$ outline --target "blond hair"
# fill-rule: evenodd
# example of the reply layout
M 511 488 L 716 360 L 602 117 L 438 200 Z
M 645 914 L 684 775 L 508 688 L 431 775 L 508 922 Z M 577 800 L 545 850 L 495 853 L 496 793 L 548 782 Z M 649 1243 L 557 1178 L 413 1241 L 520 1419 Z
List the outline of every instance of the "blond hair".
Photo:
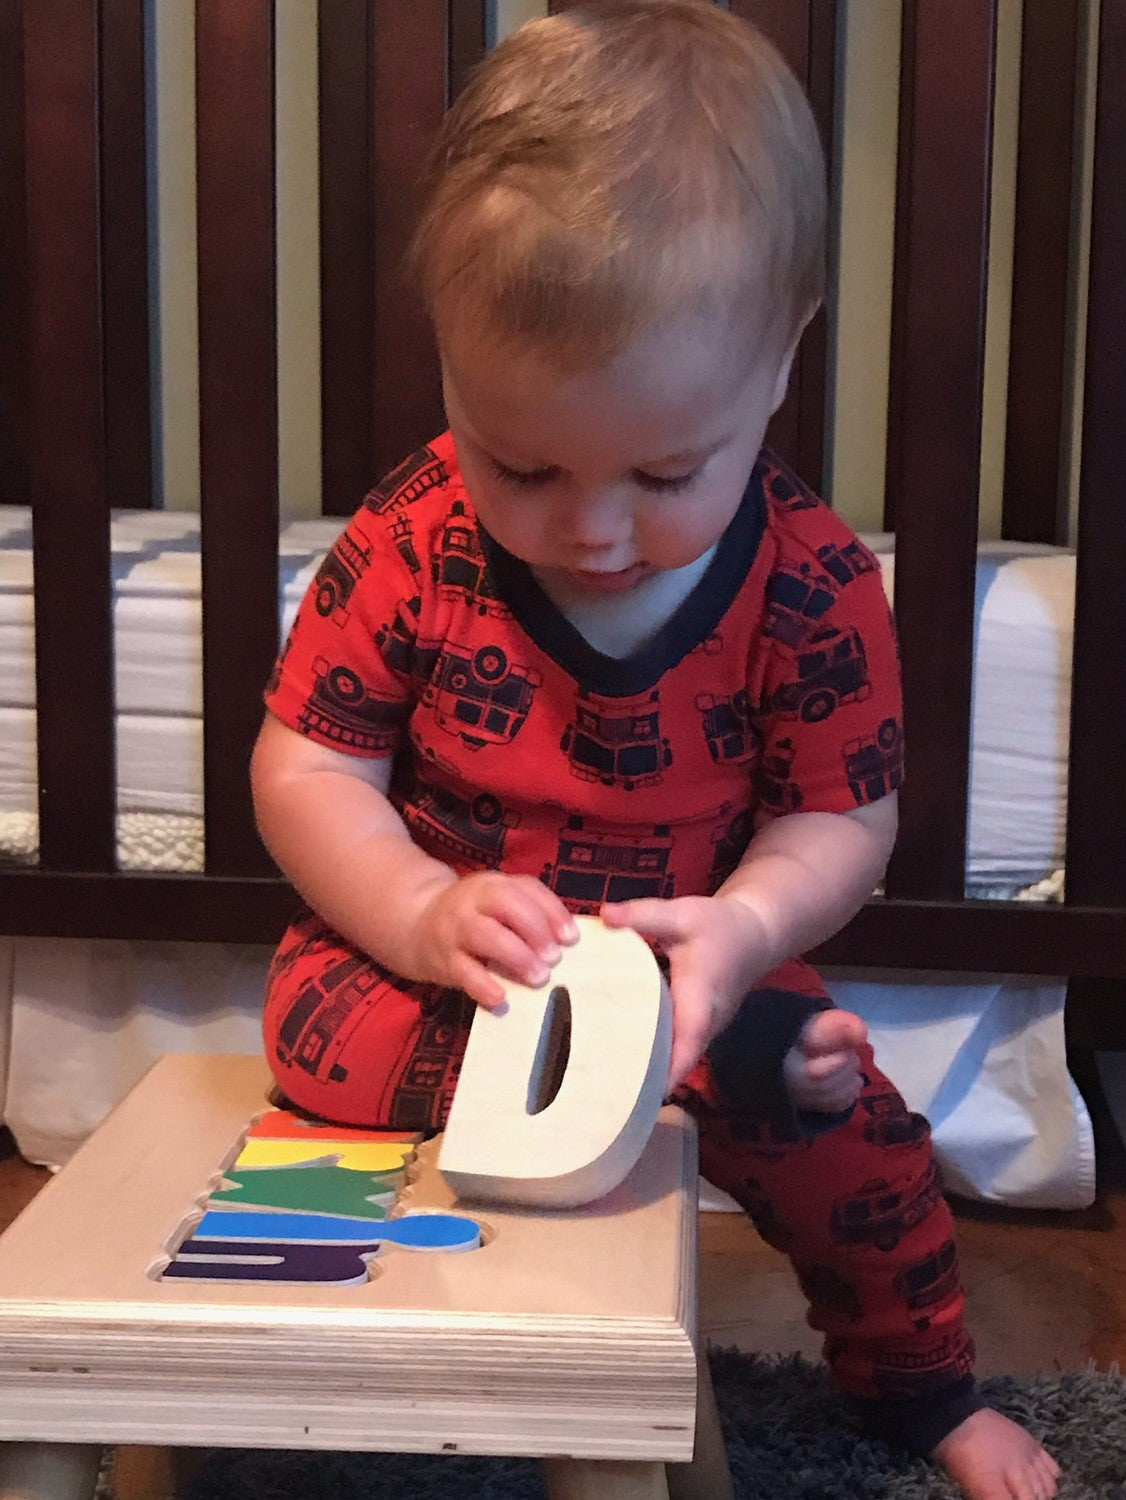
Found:
M 669 316 L 711 309 L 736 317 L 756 306 L 790 338 L 823 297 L 826 211 L 823 157 L 815 124 L 802 88 L 774 48 L 755 30 L 707 0 L 596 0 L 560 15 L 526 24 L 486 57 L 447 117 L 432 156 L 427 200 L 410 258 L 429 308 L 441 331 L 460 321 L 498 340 L 529 343 L 566 368 L 595 365 L 615 355 L 642 330 Z

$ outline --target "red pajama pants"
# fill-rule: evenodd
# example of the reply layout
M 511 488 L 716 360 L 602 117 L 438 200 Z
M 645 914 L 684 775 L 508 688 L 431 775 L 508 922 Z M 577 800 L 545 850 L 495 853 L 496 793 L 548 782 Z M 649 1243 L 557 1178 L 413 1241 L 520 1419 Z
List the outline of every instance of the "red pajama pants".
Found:
M 810 1304 L 809 1322 L 825 1334 L 824 1354 L 836 1383 L 856 1396 L 876 1400 L 921 1398 L 948 1387 L 971 1372 L 974 1352 L 963 1322 L 964 1302 L 948 1206 L 943 1198 L 925 1119 L 910 1112 L 865 1048 L 861 1059 L 865 1082 L 859 1102 L 847 1121 L 810 1138 L 742 1104 L 735 1108 L 718 1098 L 707 1057 L 702 1059 L 676 1098 L 698 1121 L 702 1173 L 743 1205 L 765 1240 L 789 1257 Z M 282 1090 L 297 1107 L 337 1123 L 412 1130 L 441 1129 L 449 1110 L 474 1006 L 458 991 L 402 980 L 351 946 L 310 914 L 291 926 L 271 966 L 264 1022 L 266 1055 Z M 820 982 L 808 966 L 794 961 L 770 976 L 770 988 L 826 1002 Z

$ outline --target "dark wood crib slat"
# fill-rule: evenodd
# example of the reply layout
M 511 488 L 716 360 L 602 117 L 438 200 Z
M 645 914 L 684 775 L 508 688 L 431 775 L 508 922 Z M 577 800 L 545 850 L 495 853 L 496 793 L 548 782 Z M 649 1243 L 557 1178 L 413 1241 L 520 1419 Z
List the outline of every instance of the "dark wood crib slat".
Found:
M 838 17 L 836 0 L 731 0 L 730 9 L 758 27 L 775 45 L 806 89 L 819 129 L 830 174 L 835 153 L 835 85 Z M 824 489 L 825 414 L 827 369 L 827 314 L 822 307 L 805 331 L 795 362 L 785 402 L 772 419 L 767 434 L 767 442 L 819 493 Z M 830 223 L 830 239 L 835 242 L 836 227 Z M 831 243 L 829 254 L 830 266 L 836 259 Z
M 1071 725 L 1066 872 L 1068 902 L 1126 904 L 1126 841 L 1122 836 L 1124 791 L 1123 748 L 1126 730 L 1122 683 L 1126 674 L 1126 634 L 1123 617 L 1123 580 L 1126 576 L 1126 531 L 1121 518 L 1126 487 L 1126 262 L 1126 78 L 1126 0 L 1103 0 L 1100 22 L 1098 96 L 1095 141 L 1082 462 L 1081 467 Z
M 373 0 L 371 149 L 374 175 L 375 235 L 374 339 L 371 420 L 375 477 L 381 476 L 442 429 L 444 422 L 438 361 L 428 318 L 405 273 L 404 262 L 418 206 L 420 185 L 428 149 L 447 107 L 447 0 L 416 0 L 407 8 L 398 0 Z
M 460 94 L 470 72 L 486 51 L 487 39 L 487 8 L 485 0 L 448 0 L 448 42 L 447 91 L 450 104 Z
M 25 187 L 23 0 L 0 0 L 0 266 L 4 267 L 0 280 L 0 504 L 28 504 L 27 447 L 27 233 Z
M 272 0 L 197 0 L 196 18 L 200 391 L 206 868 L 209 875 L 248 875 L 273 868 L 256 835 L 248 783 L 249 756 L 262 717 L 261 694 L 278 647 L 278 472 L 275 207 L 274 22 Z
M 887 476 L 888 524 L 896 529 L 896 606 L 904 666 L 907 766 L 899 841 L 887 878 L 888 895 L 930 900 L 957 899 L 964 892 L 975 575 L 980 457 L 996 5 L 978 0 L 909 0 L 904 13 Z
M 319 133 L 322 390 L 322 508 L 325 514 L 350 515 L 375 479 L 371 416 L 374 273 L 374 222 L 372 210 L 370 112 L 371 13 L 369 0 L 322 0 L 318 7 Z
M 1071 232 L 1070 213 L 1074 181 L 1074 132 L 1080 16 L 1075 0 L 1059 0 L 1053 5 L 1025 5 L 1023 17 L 1020 103 L 1002 528 L 1004 537 L 1050 543 L 1067 540 L 1066 492 L 1061 465 L 1065 397 Z
M 145 45 L 143 0 L 99 0 L 99 81 L 101 117 L 102 268 L 107 490 L 113 507 L 149 508 L 152 503 L 152 478 L 145 102 Z
M 115 860 L 114 685 L 111 630 L 109 521 L 104 451 L 99 223 L 98 32 L 94 6 L 31 5 L 25 8 L 26 170 L 28 249 L 28 466 L 34 530 L 34 579 L 41 864 L 48 869 L 112 871 Z
M 318 12 L 320 103 L 322 390 L 322 505 L 326 514 L 351 514 L 366 489 L 444 425 L 436 351 L 428 322 L 404 269 L 426 152 L 447 106 L 485 47 L 485 0 L 420 0 L 409 10 L 391 0 L 323 0 Z
M 1076 0 L 1056 0 L 1051 4 L 1026 4 L 1023 11 L 1017 165 L 1002 528 L 1005 538 L 1053 544 L 1067 540 L 1066 492 L 1061 470 L 1069 302 L 1070 220 L 1074 173 L 1074 132 L 1080 16 Z

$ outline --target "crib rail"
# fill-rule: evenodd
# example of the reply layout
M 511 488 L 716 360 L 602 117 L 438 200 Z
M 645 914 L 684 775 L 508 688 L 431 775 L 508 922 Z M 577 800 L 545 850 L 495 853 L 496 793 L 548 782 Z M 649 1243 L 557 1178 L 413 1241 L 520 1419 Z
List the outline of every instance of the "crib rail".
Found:
M 203 876 L 135 875 L 116 871 L 108 501 L 148 504 L 150 461 L 142 7 L 138 0 L 0 0 L 0 144 L 5 155 L 0 243 L 14 270 L 0 285 L 0 433 L 7 498 L 33 505 L 42 836 L 39 870 L 0 870 L 0 930 L 15 933 L 272 941 L 294 905 L 257 841 L 245 779 L 265 681 L 276 646 L 278 471 L 273 4 L 268 0 L 197 0 L 197 70 L 206 866 Z M 1126 966 L 1126 852 L 1106 831 L 1120 825 L 1124 540 L 1116 513 L 1126 482 L 1123 265 L 1126 215 L 1117 187 L 1126 172 L 1126 0 L 1102 1 L 1068 833 L 1068 903 L 1059 907 L 963 900 L 996 6 L 977 0 L 905 0 L 887 490 L 897 537 L 897 592 L 911 751 L 900 842 L 883 899 L 872 902 L 821 954 L 838 963 L 1109 975 Z M 426 325 L 398 272 L 426 142 L 487 37 L 484 0 L 324 0 L 319 6 L 323 487 L 325 512 L 347 514 L 368 483 L 441 425 L 436 361 Z M 1013 537 L 1059 539 L 1072 159 L 1069 148 L 1080 4 L 1026 4 L 1008 422 L 1006 532 Z M 837 7 L 825 0 L 730 0 L 772 35 L 806 84 L 832 155 Z M 826 333 L 823 319 L 808 331 L 790 393 L 769 437 L 815 483 L 825 442 Z

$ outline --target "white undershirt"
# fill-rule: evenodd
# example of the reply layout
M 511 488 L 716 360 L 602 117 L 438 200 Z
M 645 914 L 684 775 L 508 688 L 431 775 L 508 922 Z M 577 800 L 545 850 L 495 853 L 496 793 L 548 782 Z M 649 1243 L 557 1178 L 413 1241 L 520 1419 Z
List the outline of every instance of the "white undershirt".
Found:
M 532 570 L 541 588 L 592 648 L 609 657 L 621 659 L 629 656 L 646 644 L 667 621 L 696 585 L 712 560 L 716 549 L 715 544 L 699 558 L 682 568 L 658 572 L 623 594 L 593 594 L 568 586 L 565 576 L 555 573 L 544 575 Z

